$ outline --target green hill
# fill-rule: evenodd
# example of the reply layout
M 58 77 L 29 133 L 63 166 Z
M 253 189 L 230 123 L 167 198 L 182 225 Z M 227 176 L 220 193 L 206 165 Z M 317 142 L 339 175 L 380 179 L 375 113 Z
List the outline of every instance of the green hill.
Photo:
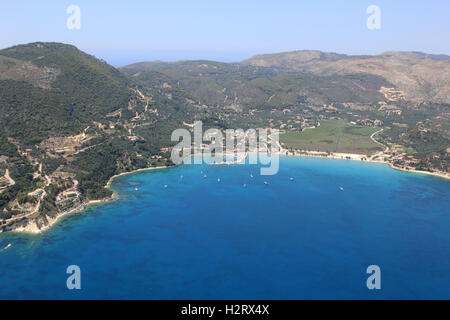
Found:
M 293 72 L 269 67 L 222 63 L 210 61 L 183 61 L 174 63 L 152 62 L 134 64 L 120 68 L 125 74 L 138 74 L 143 71 L 159 72 L 182 85 L 210 106 L 219 107 L 231 107 L 235 109 L 257 108 L 264 109 L 305 104 L 324 104 L 349 102 L 360 103 L 375 103 L 384 99 L 383 95 L 379 91 L 381 86 L 392 86 L 380 76 L 359 73 L 343 75 L 320 76 L 309 73 Z
M 0 69 L 0 122 L 5 133 L 28 146 L 34 145 L 53 135 L 63 135 L 80 131 L 94 119 L 99 121 L 105 119 L 105 115 L 119 108 L 126 107 L 130 98 L 129 83 L 128 79 L 114 68 L 102 61 L 80 51 L 72 46 L 54 43 L 36 43 L 14 47 L 0 51 L 0 58 L 4 66 L 10 62 L 7 68 Z M 33 66 L 27 68 L 22 66 Z
M 9 219 L 18 215 L 25 216 L 21 221 L 33 220 L 45 226 L 47 216 L 53 216 L 66 209 L 57 205 L 60 194 L 74 188 L 80 192 L 79 202 L 105 198 L 112 193 L 103 187 L 113 175 L 131 170 L 154 166 L 171 165 L 168 153 L 160 149 L 171 145 L 170 137 L 173 129 L 182 126 L 183 121 L 193 122 L 199 100 L 186 91 L 166 83 L 163 75 L 158 73 L 146 73 L 144 82 L 135 77 L 129 77 L 103 61 L 85 53 L 70 45 L 39 42 L 0 50 L 0 139 L 2 143 L 0 154 L 6 161 L 0 162 L 0 172 L 4 173 L 7 168 L 16 184 L 0 192 L 0 218 Z M 27 195 L 38 188 L 44 188 L 46 192 L 38 211 L 31 215 L 27 213 L 37 200 Z

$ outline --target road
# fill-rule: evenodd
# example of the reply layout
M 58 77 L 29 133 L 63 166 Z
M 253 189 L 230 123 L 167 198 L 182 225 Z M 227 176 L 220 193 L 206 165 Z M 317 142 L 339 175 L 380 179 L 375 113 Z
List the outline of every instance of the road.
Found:
M 372 134 L 370 137 L 372 141 L 381 146 L 386 149 L 384 150 L 386 151 L 381 151 L 371 156 L 370 159 L 372 160 L 383 155 L 383 154 L 390 149 L 388 148 L 390 147 L 386 146 L 375 139 L 375 136 L 382 132 L 385 129 L 380 129 L 380 130 Z
M 12 186 L 15 185 L 15 181 L 9 176 L 9 170 L 7 169 L 6 168 L 5 177 L 9 182 L 11 184 L 8 186 Z
M 77 155 L 84 152 L 88 150 L 96 147 L 103 144 L 103 142 L 92 146 L 87 147 L 78 151 L 73 154 L 73 155 Z
M 388 147 L 376 140 L 374 137 L 383 131 L 384 131 L 384 129 L 380 129 L 380 130 L 374 133 L 370 136 L 371 140 L 377 144 L 381 145 L 384 149 L 385 147 L 387 152 L 388 148 Z

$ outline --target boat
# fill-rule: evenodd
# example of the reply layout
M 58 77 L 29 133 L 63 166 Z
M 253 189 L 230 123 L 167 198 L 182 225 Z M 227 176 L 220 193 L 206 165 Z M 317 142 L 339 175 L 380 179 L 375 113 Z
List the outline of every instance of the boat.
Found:
M 13 245 L 11 243 L 9 244 L 2 249 L 1 251 L 4 251 L 8 249 Z
M 168 187 L 168 185 L 164 185 L 164 189 L 167 189 Z
M 342 185 L 340 188 L 340 191 L 344 191 L 344 187 Z
M 251 173 L 250 177 L 253 179 L 254 177 Z
M 138 191 L 138 188 L 136 186 L 135 191 Z
M 269 185 L 269 184 L 266 180 L 264 183 L 265 185 Z
M 219 177 L 217 181 L 220 183 L 221 181 L 221 179 Z
M 204 179 L 208 178 L 207 177 L 207 175 L 204 175 Z
M 290 181 L 294 181 L 294 177 L 293 179 L 291 176 Z
M 246 188 L 247 188 L 247 184 L 244 184 L 243 187 Z

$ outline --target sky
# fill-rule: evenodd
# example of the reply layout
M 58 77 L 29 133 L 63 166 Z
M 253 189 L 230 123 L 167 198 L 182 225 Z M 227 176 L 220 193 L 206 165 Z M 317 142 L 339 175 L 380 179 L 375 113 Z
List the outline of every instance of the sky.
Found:
M 120 66 L 136 62 L 155 60 L 168 61 L 202 59 L 232 62 L 244 60 L 256 54 L 273 53 L 297 50 L 317 50 L 349 54 L 377 54 L 387 51 L 418 51 L 437 54 L 450 54 L 450 0 L 444 0 L 339 0 L 279 0 L 275 1 L 255 0 L 165 0 L 161 1 L 147 0 L 108 1 L 104 0 L 42 0 L 38 1 L 22 0 L 2 0 L 0 4 L 0 48 L 38 41 L 45 41 L 69 43 L 116 66 Z M 380 29 L 369 30 L 366 23 L 370 15 L 366 11 L 371 4 L 380 7 Z M 70 4 L 80 7 L 80 29 L 68 29 L 67 20 L 73 15 L 66 12 Z

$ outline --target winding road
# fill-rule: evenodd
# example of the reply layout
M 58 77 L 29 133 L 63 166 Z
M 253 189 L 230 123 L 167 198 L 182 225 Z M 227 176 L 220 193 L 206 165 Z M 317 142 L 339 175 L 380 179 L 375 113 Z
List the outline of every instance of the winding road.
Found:
M 374 137 L 379 134 L 383 131 L 385 130 L 383 128 L 378 131 L 372 134 L 370 137 L 372 141 L 380 145 L 384 148 L 386 148 L 386 152 L 388 149 L 388 147 L 376 140 Z
M 12 186 L 15 185 L 15 181 L 9 176 L 9 170 L 7 169 L 6 168 L 5 177 L 9 182 L 11 184 L 8 186 Z

